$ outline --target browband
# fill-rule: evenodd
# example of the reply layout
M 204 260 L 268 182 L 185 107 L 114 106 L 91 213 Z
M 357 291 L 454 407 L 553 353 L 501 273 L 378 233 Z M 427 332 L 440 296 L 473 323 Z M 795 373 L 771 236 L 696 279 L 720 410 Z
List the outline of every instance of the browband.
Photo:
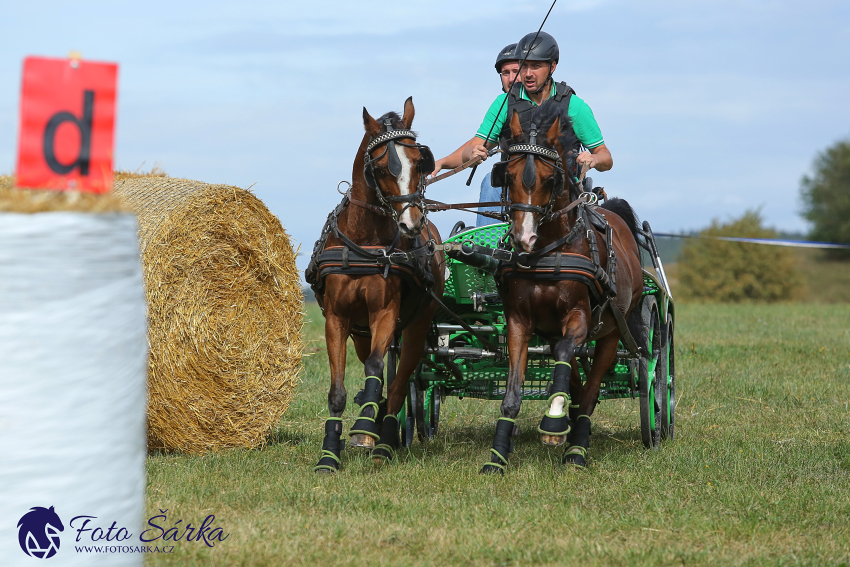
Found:
M 518 145 L 513 145 L 508 148 L 508 154 L 519 153 L 532 153 L 557 161 L 561 160 L 559 154 L 554 150 L 537 145 L 523 144 L 516 144 Z
M 374 138 L 367 146 L 366 151 L 369 152 L 376 147 L 388 141 L 399 138 L 409 138 L 416 139 L 414 132 L 409 130 L 391 130 Z

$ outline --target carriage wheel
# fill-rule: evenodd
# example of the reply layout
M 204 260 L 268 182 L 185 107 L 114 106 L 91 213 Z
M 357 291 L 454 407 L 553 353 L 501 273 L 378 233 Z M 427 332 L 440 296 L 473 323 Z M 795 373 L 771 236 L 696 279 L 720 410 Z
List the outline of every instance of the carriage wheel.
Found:
M 400 433 L 400 441 L 402 446 L 408 447 L 413 443 L 415 428 L 415 409 L 417 401 L 417 392 L 413 380 L 411 380 L 408 387 L 408 394 L 406 402 L 399 415 Z
M 645 296 L 642 305 L 642 319 L 645 336 L 644 348 L 648 356 L 641 358 L 638 364 L 639 372 L 640 413 L 642 441 L 645 447 L 654 449 L 658 447 L 660 442 L 661 418 L 661 398 L 660 394 L 662 383 L 666 390 L 666 380 L 662 381 L 665 364 L 659 362 L 662 358 L 662 336 L 656 299 L 652 296 Z
M 666 366 L 664 374 L 662 377 L 661 404 L 661 439 L 673 439 L 674 435 L 675 389 L 675 360 L 674 337 L 674 324 L 672 315 L 668 314 L 665 337 L 665 344 Z
M 410 385 L 409 407 L 413 408 L 410 415 L 415 417 L 416 431 L 420 442 L 430 441 L 436 435 L 439 423 L 439 417 L 443 395 L 440 387 L 434 384 L 430 385 L 423 390 L 418 387 L 420 375 L 423 367 L 421 362 L 417 367 Z
M 466 227 L 464 221 L 458 221 L 454 226 L 451 231 L 449 237 L 452 237 L 466 229 Z
M 400 439 L 402 446 L 408 446 L 412 442 L 413 428 L 413 412 L 408 409 L 411 407 L 409 395 L 406 404 L 402 406 L 398 414 L 398 421 L 400 429 Z M 399 338 L 395 337 L 387 353 L 387 362 L 385 367 L 387 390 L 393 382 L 396 376 L 400 352 Z
M 416 419 L 417 432 L 420 442 L 430 441 L 436 434 L 438 429 L 440 408 L 442 399 L 442 394 L 440 388 L 434 384 L 423 390 L 417 390 Z

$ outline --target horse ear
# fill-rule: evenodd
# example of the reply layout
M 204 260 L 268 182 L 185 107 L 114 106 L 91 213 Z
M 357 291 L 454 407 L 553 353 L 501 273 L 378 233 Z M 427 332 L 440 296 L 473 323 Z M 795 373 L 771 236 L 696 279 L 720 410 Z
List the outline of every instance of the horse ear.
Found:
M 380 133 L 381 127 L 379 123 L 369 114 L 364 106 L 363 112 L 364 127 L 367 133 L 371 136 L 376 136 Z
M 519 116 L 515 109 L 510 119 L 510 128 L 513 140 L 519 140 L 522 135 L 522 130 L 520 121 Z
M 404 110 L 402 119 L 405 129 L 410 129 L 411 127 L 415 112 L 414 106 L 412 100 L 412 96 L 405 101 L 404 106 Z
M 548 144 L 554 147 L 556 142 L 559 138 L 561 127 L 561 119 L 558 115 L 555 120 L 546 135 L 546 137 Z

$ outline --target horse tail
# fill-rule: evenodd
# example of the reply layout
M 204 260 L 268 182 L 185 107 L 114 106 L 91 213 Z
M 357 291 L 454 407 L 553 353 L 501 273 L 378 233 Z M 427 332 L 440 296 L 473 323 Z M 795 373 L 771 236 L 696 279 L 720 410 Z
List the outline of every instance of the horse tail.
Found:
M 637 214 L 627 201 L 617 197 L 607 199 L 601 207 L 618 215 L 627 225 L 630 231 L 638 244 L 638 251 L 641 262 L 643 262 L 642 253 L 642 249 L 639 244 L 640 233 L 639 228 L 641 225 Z

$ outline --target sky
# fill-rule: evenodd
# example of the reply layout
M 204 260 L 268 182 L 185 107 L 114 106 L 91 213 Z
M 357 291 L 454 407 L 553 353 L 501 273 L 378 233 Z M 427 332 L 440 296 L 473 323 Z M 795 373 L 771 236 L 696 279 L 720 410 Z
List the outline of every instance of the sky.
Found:
M 0 27 L 0 174 L 15 168 L 22 61 L 28 55 L 63 57 L 74 49 L 90 60 L 116 62 L 120 65 L 115 169 L 146 170 L 157 164 L 172 176 L 249 187 L 265 202 L 304 253 L 297 261 L 302 271 L 328 212 L 339 202 L 338 181 L 352 179 L 352 164 L 363 133 L 362 108 L 377 117 L 391 110 L 401 111 L 406 97 L 413 96 L 419 140 L 441 158 L 473 136 L 500 87 L 493 64 L 499 49 L 538 29 L 551 1 L 319 2 L 209 1 L 4 1 Z M 566 81 L 592 108 L 615 162 L 612 171 L 591 175 L 610 195 L 625 198 L 656 231 L 691 231 L 759 207 L 767 225 L 789 232 L 809 229 L 800 215 L 799 185 L 819 151 L 850 135 L 850 2 L 657 1 L 559 0 L 543 29 L 558 40 L 562 57 L 554 78 Z M 449 202 L 476 200 L 486 164 L 467 188 L 465 173 L 428 187 L 428 197 Z M 474 215 L 448 211 L 429 216 L 445 234 L 458 219 L 474 224 Z

